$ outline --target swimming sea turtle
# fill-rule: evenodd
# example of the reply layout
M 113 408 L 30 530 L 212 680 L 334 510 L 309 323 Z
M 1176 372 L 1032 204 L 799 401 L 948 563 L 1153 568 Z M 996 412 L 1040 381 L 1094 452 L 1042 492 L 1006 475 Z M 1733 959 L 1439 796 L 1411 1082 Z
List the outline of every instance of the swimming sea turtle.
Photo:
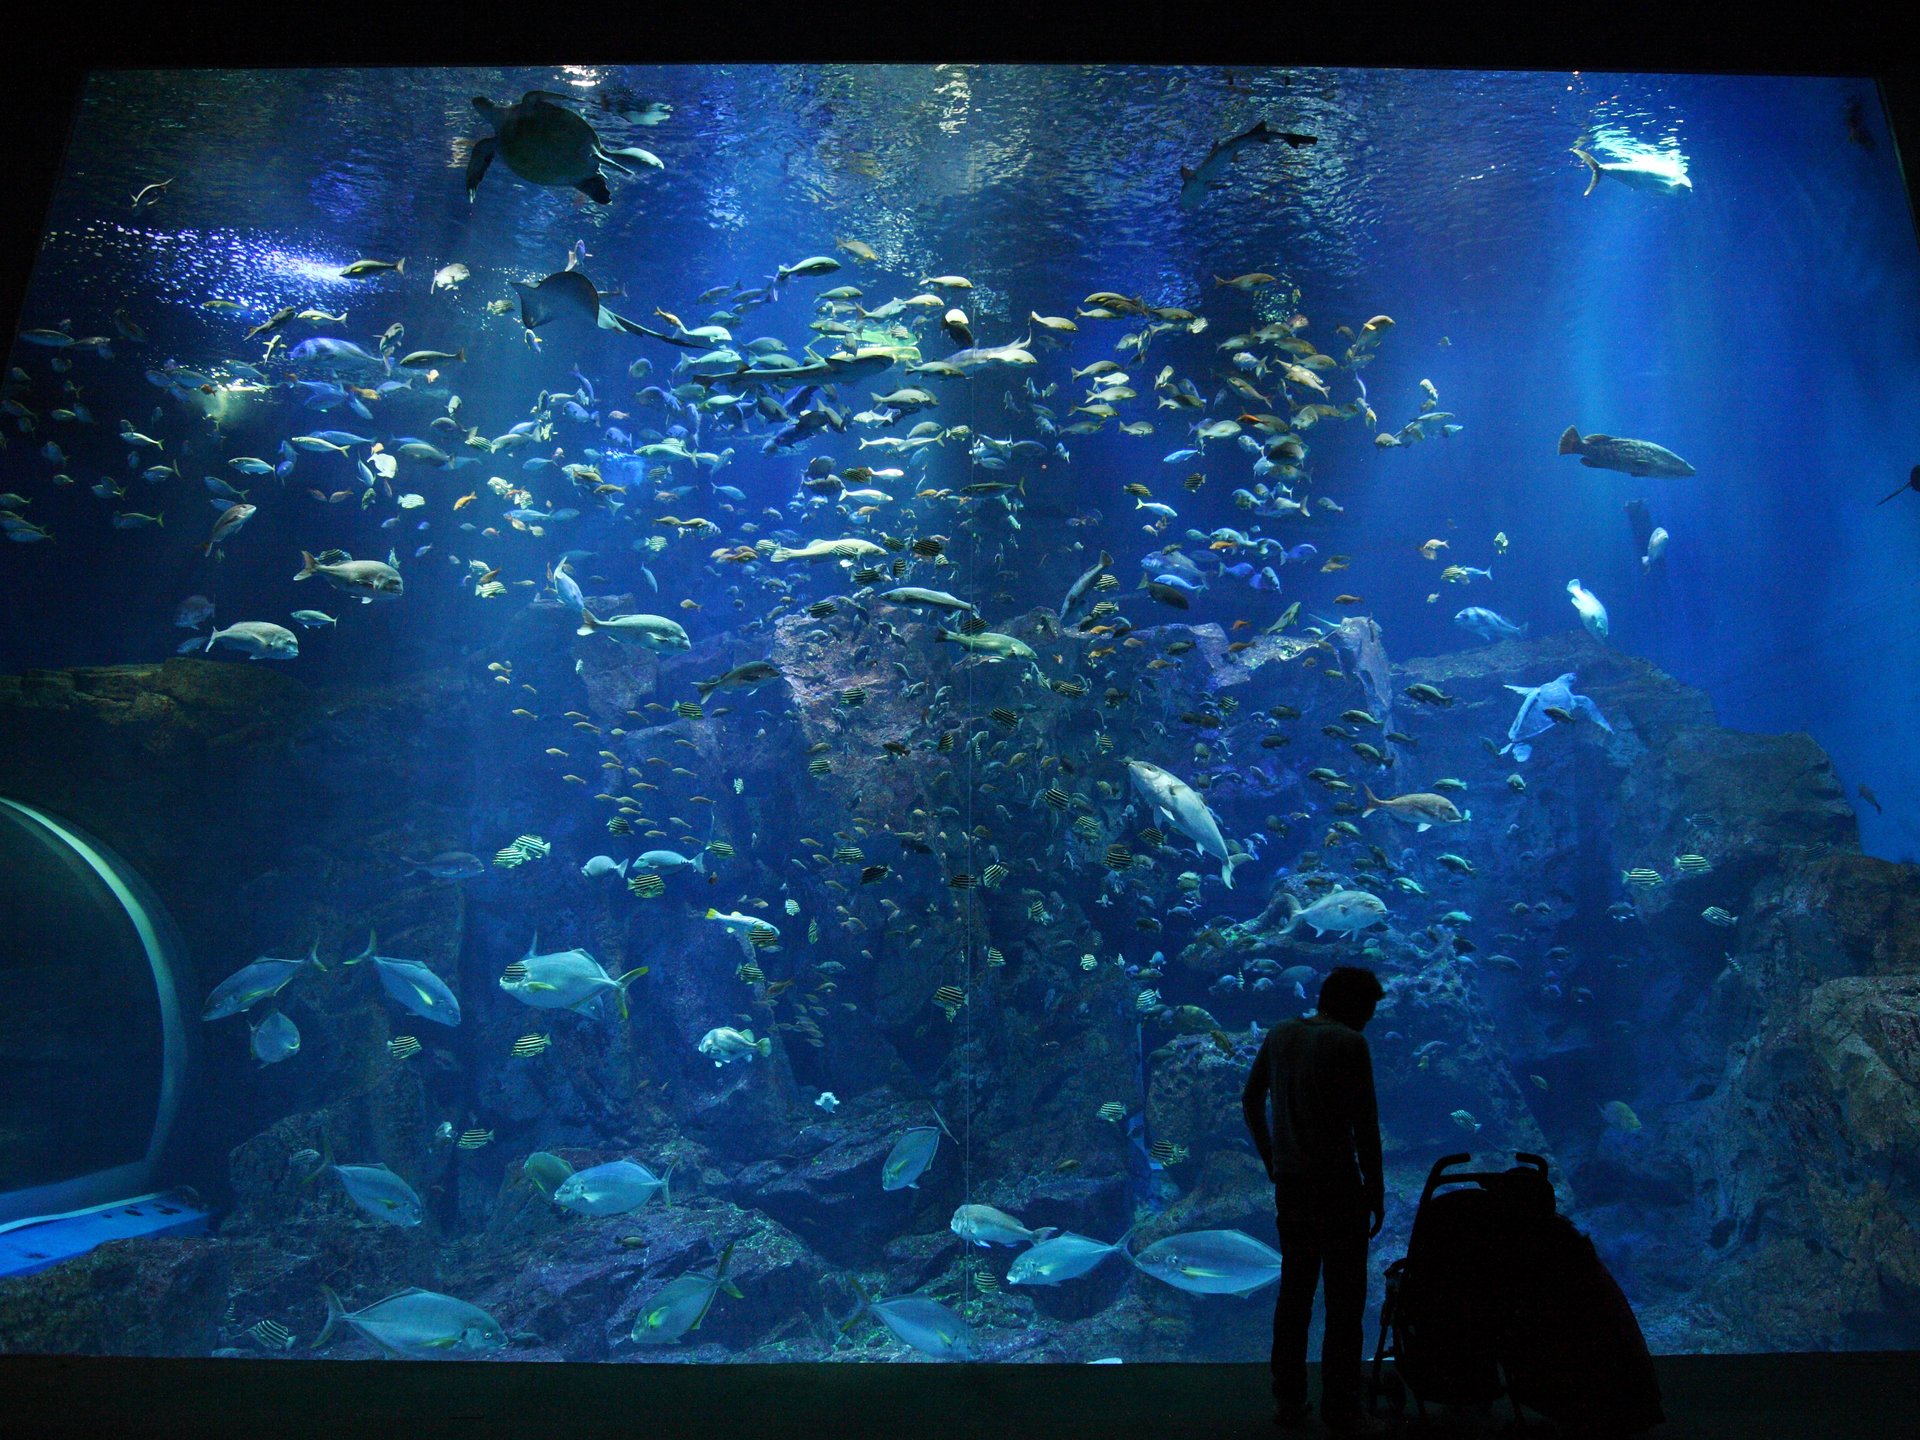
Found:
M 1508 744 L 1500 749 L 1499 754 L 1512 753 L 1517 761 L 1525 762 L 1532 754 L 1532 745 L 1523 742 L 1552 728 L 1555 720 L 1547 713 L 1550 708 L 1562 711 L 1564 715 L 1585 715 L 1610 734 L 1614 730 L 1593 701 L 1587 696 L 1575 694 L 1571 689 L 1578 676 L 1570 671 L 1539 687 L 1506 685 L 1507 690 L 1525 696 L 1508 733 Z
M 472 100 L 475 110 L 493 126 L 495 135 L 473 142 L 467 168 L 467 188 L 470 202 L 497 153 L 517 175 L 536 184 L 574 187 L 601 205 L 610 202 L 610 191 L 600 168 L 603 163 L 623 173 L 634 173 L 622 160 L 637 160 L 658 165 L 659 161 L 643 150 L 605 149 L 590 123 L 559 102 L 569 97 L 535 90 L 527 92 L 518 104 L 503 107 L 482 96 Z

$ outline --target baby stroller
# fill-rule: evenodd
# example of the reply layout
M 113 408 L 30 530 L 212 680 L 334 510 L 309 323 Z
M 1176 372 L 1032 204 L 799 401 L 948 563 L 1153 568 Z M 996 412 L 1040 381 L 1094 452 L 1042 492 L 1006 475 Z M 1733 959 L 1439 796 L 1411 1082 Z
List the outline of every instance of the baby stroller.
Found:
M 1659 1390 L 1642 1333 L 1627 1301 L 1586 1237 L 1557 1211 L 1545 1159 L 1516 1152 L 1517 1166 L 1503 1171 L 1460 1171 L 1473 1157 L 1464 1153 L 1443 1157 L 1431 1169 L 1417 1209 L 1406 1256 L 1390 1264 L 1370 1384 L 1373 1396 L 1397 1410 L 1410 1392 L 1424 1420 L 1427 1405 L 1486 1405 L 1506 1395 L 1514 1406 L 1516 1426 L 1525 1424 L 1522 1405 L 1563 1425 L 1631 1435 L 1663 1422 Z M 1394 1376 L 1383 1382 L 1383 1364 L 1391 1356 Z

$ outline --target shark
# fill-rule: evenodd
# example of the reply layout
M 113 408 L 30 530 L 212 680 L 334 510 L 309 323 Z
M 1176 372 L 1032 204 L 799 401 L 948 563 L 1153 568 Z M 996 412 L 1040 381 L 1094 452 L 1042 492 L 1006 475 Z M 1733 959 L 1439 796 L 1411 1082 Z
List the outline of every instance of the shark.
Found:
M 1294 148 L 1315 144 L 1318 137 L 1298 133 L 1270 129 L 1263 118 L 1245 131 L 1214 143 L 1197 167 L 1180 167 L 1180 203 L 1189 208 L 1198 205 L 1210 190 L 1223 185 L 1230 167 L 1240 151 L 1250 145 L 1281 141 Z
M 1570 149 L 1588 168 L 1590 175 L 1583 197 L 1590 194 L 1603 178 L 1614 180 L 1640 192 L 1666 196 L 1690 195 L 1693 188 L 1683 164 L 1663 156 L 1640 156 L 1617 162 L 1601 162 L 1581 146 Z
M 1573 693 L 1571 688 L 1578 676 L 1570 671 L 1545 684 L 1534 687 L 1507 685 L 1506 689 L 1525 697 L 1508 731 L 1508 744 L 1501 748 L 1500 754 L 1512 753 L 1517 761 L 1525 762 L 1532 754 L 1532 747 L 1524 741 L 1550 728 L 1555 721 L 1544 711 L 1554 708 L 1585 715 L 1610 734 L 1613 730 L 1591 698 Z
M 1092 590 L 1094 585 L 1113 563 L 1110 553 L 1102 550 L 1098 563 L 1084 571 L 1071 585 L 1062 602 L 1058 612 L 1062 624 L 1071 623 L 1078 606 Z

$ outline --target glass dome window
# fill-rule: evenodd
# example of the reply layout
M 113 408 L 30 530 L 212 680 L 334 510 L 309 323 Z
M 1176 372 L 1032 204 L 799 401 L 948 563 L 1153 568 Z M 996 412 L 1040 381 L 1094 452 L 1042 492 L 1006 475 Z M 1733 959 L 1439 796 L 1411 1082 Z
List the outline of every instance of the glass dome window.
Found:
M 0 979 L 10 1000 L 0 1014 L 0 1191 L 0 1225 L 119 1201 L 149 1192 L 184 1093 L 189 1044 L 176 982 L 184 963 L 178 931 L 143 881 L 109 849 L 70 824 L 32 806 L 0 797 Z

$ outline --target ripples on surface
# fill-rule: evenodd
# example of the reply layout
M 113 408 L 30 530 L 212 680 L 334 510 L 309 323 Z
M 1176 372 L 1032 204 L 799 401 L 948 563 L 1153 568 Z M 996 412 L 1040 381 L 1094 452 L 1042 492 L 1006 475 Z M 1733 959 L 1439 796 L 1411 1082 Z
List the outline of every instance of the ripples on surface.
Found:
M 1230 90 L 1218 71 L 1059 67 L 716 67 L 603 71 L 108 73 L 91 82 L 56 220 L 56 236 L 157 178 L 177 177 L 167 200 L 170 230 L 215 230 L 248 213 L 287 246 L 322 243 L 357 254 L 461 242 L 487 263 L 544 271 L 576 230 L 596 239 L 622 269 L 675 264 L 784 213 L 799 247 L 830 243 L 814 216 L 855 222 L 893 271 L 950 263 L 958 248 L 995 292 L 1036 263 L 1116 268 L 1102 283 L 1125 289 L 1185 282 L 1195 266 L 1247 256 L 1322 280 L 1355 275 L 1381 237 L 1497 251 L 1526 196 L 1569 181 L 1567 147 L 1585 134 L 1611 158 L 1677 147 L 1684 120 L 1651 81 L 1596 98 L 1587 81 L 1547 75 L 1408 75 L 1346 71 L 1245 72 Z M 491 180 L 470 212 L 460 179 L 467 140 L 486 133 L 469 97 L 515 98 L 528 87 L 585 92 L 597 84 L 675 106 L 671 122 L 649 129 L 598 116 L 612 144 L 643 144 L 667 169 L 611 178 L 619 203 L 581 209 L 568 194 Z M 1177 204 L 1179 166 L 1198 164 L 1210 144 L 1259 119 L 1318 136 L 1314 147 L 1253 146 L 1234 167 L 1233 182 L 1193 210 Z M 196 274 L 165 251 L 154 256 L 153 284 L 172 285 Z

